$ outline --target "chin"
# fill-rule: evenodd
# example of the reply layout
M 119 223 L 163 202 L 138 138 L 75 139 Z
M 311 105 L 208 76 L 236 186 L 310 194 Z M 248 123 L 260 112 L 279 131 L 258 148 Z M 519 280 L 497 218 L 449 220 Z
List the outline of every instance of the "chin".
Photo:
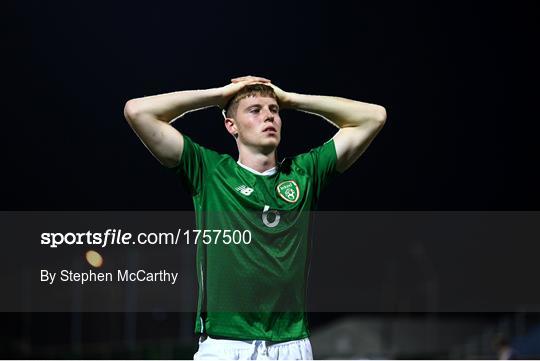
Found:
M 267 141 L 260 144 L 261 148 L 265 149 L 266 150 L 274 151 L 278 146 L 280 142 L 278 141 L 280 140 L 274 140 L 272 141 Z

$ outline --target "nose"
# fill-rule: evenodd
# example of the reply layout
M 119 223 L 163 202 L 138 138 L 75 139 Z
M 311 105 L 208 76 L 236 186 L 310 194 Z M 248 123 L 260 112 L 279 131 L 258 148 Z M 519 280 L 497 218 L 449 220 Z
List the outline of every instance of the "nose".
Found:
M 264 108 L 264 116 L 265 122 L 268 121 L 274 121 L 274 115 L 270 109 Z

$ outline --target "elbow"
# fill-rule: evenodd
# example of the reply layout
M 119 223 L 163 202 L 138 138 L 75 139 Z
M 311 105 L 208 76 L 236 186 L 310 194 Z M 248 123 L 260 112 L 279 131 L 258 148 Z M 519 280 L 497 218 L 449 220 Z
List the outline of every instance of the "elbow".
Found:
M 127 121 L 131 123 L 140 113 L 140 107 L 138 103 L 137 99 L 132 99 L 127 101 L 124 107 L 124 116 Z
M 382 106 L 377 105 L 374 113 L 373 120 L 379 127 L 382 127 L 385 123 L 387 118 L 387 114 L 386 109 Z

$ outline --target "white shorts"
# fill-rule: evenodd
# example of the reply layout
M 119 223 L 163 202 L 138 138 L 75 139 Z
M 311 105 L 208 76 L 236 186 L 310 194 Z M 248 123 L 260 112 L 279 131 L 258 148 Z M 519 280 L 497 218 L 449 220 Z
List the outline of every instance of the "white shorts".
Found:
M 199 348 L 194 356 L 194 360 L 222 359 L 233 360 L 312 360 L 313 356 L 310 342 L 308 338 L 278 343 L 258 340 L 248 341 L 221 339 L 215 339 L 208 336 L 201 336 L 199 340 Z

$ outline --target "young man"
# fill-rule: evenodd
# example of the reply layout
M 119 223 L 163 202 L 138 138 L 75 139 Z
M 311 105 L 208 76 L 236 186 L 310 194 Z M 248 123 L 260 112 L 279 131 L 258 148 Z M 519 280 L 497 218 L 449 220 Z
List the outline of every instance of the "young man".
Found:
M 314 210 L 320 192 L 331 179 L 351 166 L 368 146 L 386 121 L 386 113 L 384 107 L 336 97 L 306 95 L 283 91 L 266 78 L 247 76 L 234 79 L 224 87 L 204 90 L 182 91 L 130 100 L 126 103 L 124 114 L 130 125 L 154 156 L 165 166 L 173 169 L 193 196 L 198 229 L 213 230 L 210 244 L 198 243 L 197 260 L 199 291 L 196 330 L 201 336 L 196 358 L 254 359 L 259 358 L 284 359 L 312 359 L 305 309 L 305 299 L 309 254 L 308 230 L 310 223 L 310 211 Z M 282 125 L 280 110 L 286 107 L 320 115 L 340 129 L 333 138 L 307 153 L 277 162 L 276 150 L 280 142 Z M 189 111 L 217 105 L 223 110 L 226 130 L 235 138 L 239 153 L 237 162 L 229 155 L 220 154 L 199 145 L 169 124 Z

